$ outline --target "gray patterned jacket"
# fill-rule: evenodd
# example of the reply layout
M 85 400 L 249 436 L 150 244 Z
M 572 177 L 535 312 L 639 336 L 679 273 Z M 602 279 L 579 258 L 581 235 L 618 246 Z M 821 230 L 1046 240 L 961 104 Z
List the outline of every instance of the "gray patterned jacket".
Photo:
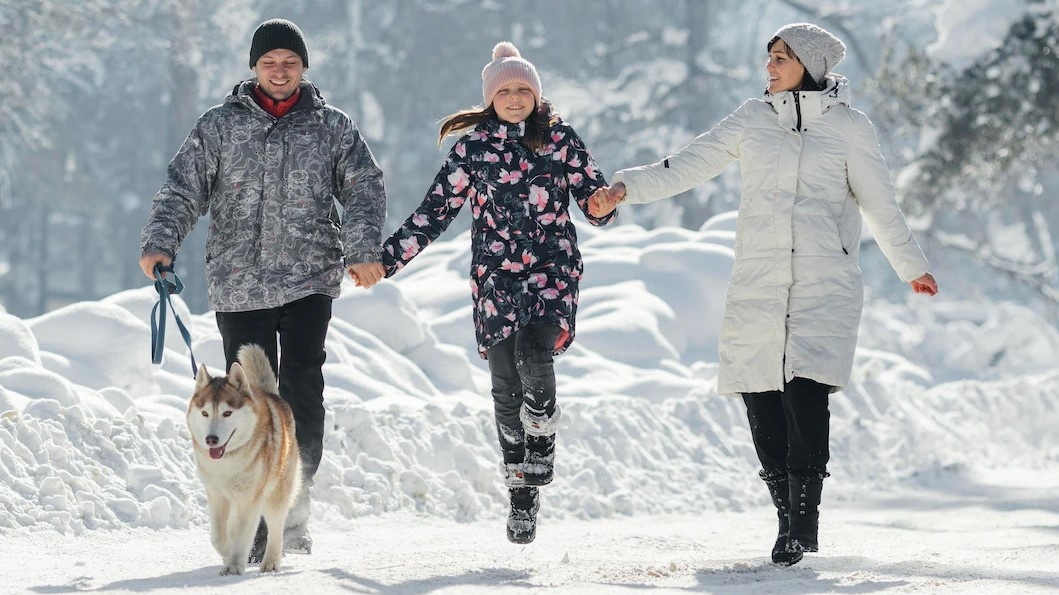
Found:
M 291 111 L 278 120 L 262 109 L 252 98 L 253 79 L 239 83 L 223 104 L 204 113 L 168 167 L 166 181 L 153 200 L 151 214 L 141 236 L 141 253 L 159 252 L 174 256 L 200 216 L 209 214 L 206 253 L 206 271 L 209 306 L 216 311 L 230 312 L 274 308 L 316 293 L 337 297 L 347 264 L 380 261 L 381 228 L 387 211 L 383 174 L 352 120 L 342 111 L 326 104 L 316 87 L 303 81 L 301 98 Z M 344 211 L 340 221 L 336 200 Z

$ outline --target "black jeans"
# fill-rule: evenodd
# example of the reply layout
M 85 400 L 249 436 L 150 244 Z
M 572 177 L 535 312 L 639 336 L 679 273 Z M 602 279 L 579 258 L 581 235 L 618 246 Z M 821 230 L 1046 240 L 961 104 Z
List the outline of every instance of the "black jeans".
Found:
M 216 321 L 221 335 L 228 369 L 235 360 L 239 348 L 246 344 L 256 344 L 263 348 L 278 379 L 280 395 L 291 407 L 296 425 L 296 436 L 300 451 L 304 477 L 311 480 L 319 466 L 322 455 L 325 412 L 323 402 L 324 383 L 322 369 L 326 356 L 324 344 L 332 311 L 332 297 L 315 294 L 276 308 L 241 312 L 216 312 Z
M 802 475 L 826 473 L 826 467 L 829 460 L 829 395 L 831 387 L 806 378 L 796 377 L 786 384 L 783 391 L 774 391 L 743 394 L 754 444 L 765 476 L 786 478 L 789 473 Z
M 520 409 L 524 402 L 528 410 L 537 415 L 553 416 L 556 408 L 556 388 L 553 360 L 555 342 L 561 332 L 560 326 L 549 324 L 534 324 L 518 330 L 511 336 L 487 350 L 487 360 L 491 374 L 492 394 L 500 448 L 505 463 L 520 463 L 524 461 L 526 439 L 520 415 Z

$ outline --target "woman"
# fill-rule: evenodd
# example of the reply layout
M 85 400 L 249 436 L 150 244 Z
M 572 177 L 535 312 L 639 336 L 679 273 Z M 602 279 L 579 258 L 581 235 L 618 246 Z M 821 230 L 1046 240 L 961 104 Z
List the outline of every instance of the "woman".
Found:
M 454 145 L 420 206 L 383 245 L 383 261 L 387 277 L 393 276 L 445 230 L 468 201 L 473 215 L 471 285 L 477 341 L 481 356 L 488 360 L 505 485 L 509 488 L 510 506 L 506 536 L 514 543 L 530 543 L 535 537 L 540 487 L 552 482 L 556 432 L 561 412 L 557 402 L 553 357 L 565 351 L 574 340 L 578 288 L 583 267 L 569 210 L 571 193 L 583 212 L 592 193 L 607 184 L 581 139 L 542 96 L 538 71 L 508 41 L 495 45 L 490 63 L 482 71 L 484 107 L 457 112 L 444 120 L 438 142 L 450 134 L 465 132 Z M 610 223 L 615 217 L 610 211 L 605 217 L 587 217 L 594 226 Z
M 936 294 L 937 286 L 895 200 L 895 192 L 871 122 L 864 114 L 851 108 L 848 81 L 830 70 L 844 57 L 845 45 L 824 28 L 799 22 L 780 28 L 768 43 L 768 87 L 762 99 L 752 99 L 679 152 L 655 164 L 617 172 L 614 185 L 596 192 L 590 200 L 590 213 L 604 217 L 618 202 L 647 203 L 680 193 L 720 174 L 733 159 L 741 162 L 742 194 L 736 231 L 735 258 L 720 336 L 718 393 L 743 395 L 761 471 L 779 515 L 779 533 L 772 552 L 773 562 L 790 565 L 799 562 L 804 552 L 818 552 L 818 512 L 823 478 L 828 477 L 829 394 L 845 387 L 851 372 L 863 300 L 862 278 L 858 263 L 862 214 L 894 270 L 917 293 Z

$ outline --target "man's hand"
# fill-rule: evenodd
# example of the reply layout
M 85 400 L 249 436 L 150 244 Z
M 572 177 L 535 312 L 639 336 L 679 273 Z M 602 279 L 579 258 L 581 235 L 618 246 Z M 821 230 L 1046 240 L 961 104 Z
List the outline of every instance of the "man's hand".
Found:
M 173 259 L 164 253 L 154 252 L 150 252 L 141 256 L 139 263 L 140 267 L 148 279 L 155 280 L 154 268 L 158 263 L 165 267 L 171 266 Z
M 612 186 L 599 188 L 589 197 L 589 206 L 588 211 L 591 216 L 598 218 L 602 218 L 608 216 L 625 197 L 626 191 L 624 184 L 620 182 Z
M 363 263 L 349 265 L 347 269 L 356 286 L 370 288 L 380 281 L 385 275 L 385 267 L 379 262 Z
M 933 276 L 929 273 L 925 273 L 925 274 L 911 281 L 910 284 L 914 292 L 918 294 L 923 293 L 932 296 L 938 294 L 938 286 Z

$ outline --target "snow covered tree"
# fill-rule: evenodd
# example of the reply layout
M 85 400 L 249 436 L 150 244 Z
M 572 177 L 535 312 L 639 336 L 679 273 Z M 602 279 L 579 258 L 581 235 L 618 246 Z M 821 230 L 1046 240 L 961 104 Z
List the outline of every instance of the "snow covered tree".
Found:
M 1058 158 L 1055 152 L 1059 128 L 1059 62 L 1055 53 L 1059 43 L 1059 16 L 1048 1 L 1029 0 L 1029 10 L 1011 24 L 999 47 L 982 52 L 971 65 L 958 69 L 935 64 L 922 52 L 906 62 L 907 84 L 898 91 L 913 128 L 924 130 L 920 145 L 925 147 L 902 177 L 906 209 L 932 221 L 929 232 L 941 245 L 965 251 L 1004 276 L 1032 287 L 1055 307 L 1059 300 L 1056 248 L 1049 229 L 1059 224 L 1059 206 L 1050 196 L 1056 189 Z

